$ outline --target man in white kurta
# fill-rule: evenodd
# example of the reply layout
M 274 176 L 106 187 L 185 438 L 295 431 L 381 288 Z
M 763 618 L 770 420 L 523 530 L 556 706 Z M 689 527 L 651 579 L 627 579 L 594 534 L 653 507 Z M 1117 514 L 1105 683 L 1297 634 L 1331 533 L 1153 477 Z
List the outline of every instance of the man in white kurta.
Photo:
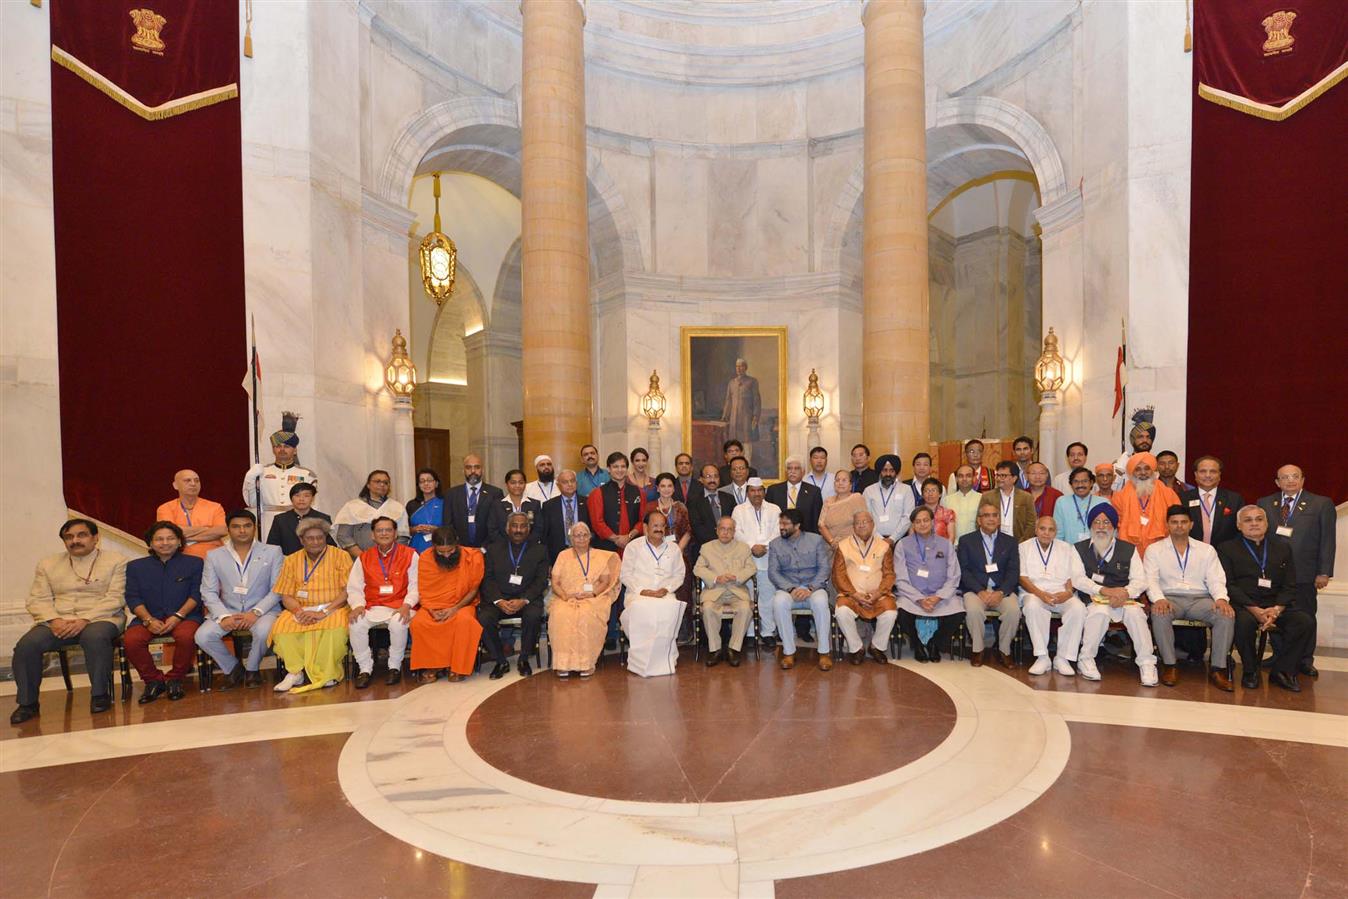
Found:
M 297 462 L 298 437 L 293 430 L 295 419 L 286 417 L 284 429 L 273 433 L 270 438 L 275 461 L 269 465 L 254 465 L 244 477 L 242 493 L 246 507 L 260 513 L 260 527 L 257 533 L 264 541 L 269 534 L 275 515 L 291 510 L 290 489 L 297 483 L 317 484 L 317 477 L 311 470 L 301 467 Z
M 1078 658 L 1086 609 L 1074 592 L 1074 584 L 1084 584 L 1087 580 L 1080 557 L 1072 546 L 1056 538 L 1056 521 L 1050 516 L 1041 516 L 1036 522 L 1035 536 L 1019 546 L 1020 582 L 1023 614 L 1036 658 L 1029 670 L 1030 675 L 1043 675 L 1052 669 L 1062 676 L 1075 676 L 1073 664 Z M 1051 619 L 1054 615 L 1061 619 L 1057 640 L 1057 653 L 1051 663 L 1048 650 Z
M 764 500 L 766 489 L 761 478 L 751 477 L 745 483 L 746 501 L 734 507 L 732 514 L 736 527 L 736 539 L 749 546 L 757 569 L 755 579 L 760 615 L 761 636 L 769 648 L 775 645 L 777 626 L 771 611 L 771 603 L 775 590 L 770 580 L 768 546 L 774 540 L 780 537 L 780 507 Z
M 632 539 L 623 552 L 620 579 L 626 589 L 625 604 L 619 620 L 629 640 L 628 671 L 645 677 L 674 674 L 678 658 L 676 640 L 687 606 L 674 595 L 685 579 L 685 562 L 676 543 L 665 541 L 666 520 L 663 513 L 653 509 L 646 517 L 646 535 Z
M 533 459 L 537 477 L 526 484 L 524 495 L 525 499 L 533 499 L 541 505 L 559 494 L 556 482 L 554 464 L 552 458 L 545 454 L 540 454 Z
M 886 454 L 879 457 L 875 466 L 879 477 L 877 482 L 865 488 L 861 494 L 875 523 L 875 533 L 895 544 L 907 533 L 910 526 L 910 516 L 915 507 L 913 496 L 910 490 L 898 481 L 902 463 L 897 455 Z

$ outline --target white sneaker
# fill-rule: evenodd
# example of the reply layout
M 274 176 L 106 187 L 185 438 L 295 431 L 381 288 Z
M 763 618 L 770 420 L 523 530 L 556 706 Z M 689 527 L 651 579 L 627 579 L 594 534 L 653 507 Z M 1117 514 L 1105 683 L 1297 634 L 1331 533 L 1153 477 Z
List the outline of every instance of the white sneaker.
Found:
M 1141 684 L 1146 687 L 1155 687 L 1158 683 L 1158 675 L 1156 663 L 1140 665 L 1140 670 Z
M 1053 666 L 1054 671 L 1060 675 L 1070 677 L 1075 676 L 1076 672 L 1071 663 L 1063 657 L 1059 656 L 1054 659 Z
M 323 689 L 326 689 L 334 687 L 340 682 L 336 679 L 330 679 L 323 684 Z
M 1032 666 L 1028 670 L 1028 674 L 1036 676 L 1048 673 L 1052 666 L 1048 655 L 1038 656 Z
M 304 685 L 307 680 L 304 671 L 289 672 L 280 682 L 275 685 L 274 692 L 280 693 L 284 693 L 296 687 Z
M 1077 670 L 1081 677 L 1088 680 L 1095 681 L 1100 681 L 1101 677 L 1094 659 L 1084 657 L 1078 660 L 1077 666 Z

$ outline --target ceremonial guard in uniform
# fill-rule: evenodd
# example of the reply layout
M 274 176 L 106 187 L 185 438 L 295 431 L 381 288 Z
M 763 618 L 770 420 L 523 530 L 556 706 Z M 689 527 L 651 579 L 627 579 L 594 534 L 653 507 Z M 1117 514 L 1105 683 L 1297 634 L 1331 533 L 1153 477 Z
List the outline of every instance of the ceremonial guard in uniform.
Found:
M 299 416 L 291 412 L 282 412 L 282 428 L 271 435 L 270 440 L 275 462 L 269 465 L 256 464 L 250 468 L 243 481 L 243 497 L 247 507 L 258 512 L 261 524 L 258 534 L 268 535 L 275 515 L 291 510 L 290 489 L 297 483 L 317 484 L 317 478 L 314 472 L 299 465 L 297 457 L 298 437 L 295 430 Z

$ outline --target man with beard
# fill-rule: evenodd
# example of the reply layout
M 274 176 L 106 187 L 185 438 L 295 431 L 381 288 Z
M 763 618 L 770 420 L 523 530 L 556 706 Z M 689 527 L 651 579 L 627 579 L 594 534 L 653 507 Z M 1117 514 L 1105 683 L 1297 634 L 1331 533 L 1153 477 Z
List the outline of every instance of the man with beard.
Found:
M 1101 504 L 1090 509 L 1090 531 L 1087 538 L 1074 544 L 1088 580 L 1074 584 L 1081 599 L 1088 603 L 1077 669 L 1084 679 L 1096 681 L 1101 679 L 1095 660 L 1101 643 L 1111 623 L 1123 622 L 1133 645 L 1134 657 L 1143 686 L 1154 687 L 1158 681 L 1155 655 L 1146 612 L 1139 598 L 1147 589 L 1144 566 L 1131 544 L 1117 540 L 1116 527 L 1119 515 L 1110 504 Z
M 902 463 L 900 458 L 893 454 L 883 454 L 876 460 L 875 471 L 879 480 L 866 487 L 862 493 L 863 499 L 875 523 L 875 533 L 894 544 L 906 534 L 910 526 L 910 516 L 915 507 L 912 493 L 897 482 Z
M 1167 535 L 1166 510 L 1179 504 L 1179 498 L 1173 491 L 1156 480 L 1157 459 L 1149 452 L 1142 451 L 1132 455 L 1126 462 L 1128 482 L 1110 498 L 1119 515 L 1119 538 L 1135 545 L 1144 557 L 1150 544 L 1162 539 Z
M 479 548 L 487 543 L 491 535 L 490 520 L 493 510 L 500 505 L 504 495 L 501 489 L 483 481 L 483 461 L 475 453 L 464 456 L 463 465 L 464 483 L 451 487 L 447 494 L 448 521 L 463 546 Z
M 540 454 L 533 459 L 537 477 L 526 485 L 524 495 L 526 499 L 533 499 L 541 506 L 556 495 L 557 489 L 554 478 L 555 472 L 553 460 L 547 454 Z
M 724 516 L 729 516 L 734 506 L 733 500 L 727 499 L 719 490 L 719 469 L 714 463 L 707 463 L 702 466 L 700 474 L 701 496 L 686 504 L 689 512 L 689 522 L 693 532 L 693 541 L 696 545 L 701 546 L 718 539 L 719 520 Z
M 476 616 L 479 590 L 483 578 L 484 564 L 480 549 L 461 547 L 453 528 L 441 525 L 432 535 L 432 547 L 420 554 L 417 564 L 419 608 L 409 622 L 412 641 L 410 668 L 418 672 L 419 683 L 433 683 L 441 671 L 447 669 L 449 681 L 460 681 L 472 674 L 475 668 L 478 646 L 483 630 Z
M 1129 442 L 1132 448 L 1130 452 L 1122 453 L 1113 466 L 1117 476 L 1122 477 L 1127 473 L 1127 463 L 1130 456 L 1135 453 L 1142 452 L 1150 453 L 1156 436 L 1156 428 L 1154 422 L 1154 407 L 1147 406 L 1136 410 L 1131 419 L 1134 424 L 1128 435 Z
M 1229 601 L 1225 573 L 1215 550 L 1206 544 L 1189 538 L 1192 522 L 1185 507 L 1176 503 L 1166 509 L 1164 521 L 1170 538 L 1157 544 L 1144 560 L 1148 586 L 1147 592 L 1152 604 L 1152 629 L 1162 666 L 1160 682 L 1168 687 L 1174 686 L 1178 679 L 1173 622 L 1177 619 L 1203 621 L 1212 628 L 1209 682 L 1224 692 L 1234 691 L 1225 671 L 1234 633 L 1234 610 Z
M 1157 477 L 1160 483 L 1168 487 L 1178 496 L 1189 490 L 1192 486 L 1178 477 L 1179 461 L 1177 454 L 1170 450 L 1164 450 L 1156 454 L 1157 462 Z

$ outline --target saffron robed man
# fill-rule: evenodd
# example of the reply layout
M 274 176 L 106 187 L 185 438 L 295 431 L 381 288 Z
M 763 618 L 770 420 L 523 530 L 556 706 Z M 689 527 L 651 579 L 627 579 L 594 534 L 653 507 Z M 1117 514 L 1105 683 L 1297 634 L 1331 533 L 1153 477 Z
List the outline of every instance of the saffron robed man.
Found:
M 352 567 L 347 584 L 349 615 L 348 631 L 352 651 L 359 669 L 354 682 L 357 689 L 365 689 L 371 682 L 374 661 L 369 639 L 371 626 L 384 625 L 389 633 L 389 648 L 386 684 L 393 685 L 400 682 L 408 642 L 409 624 L 418 604 L 418 561 L 416 552 L 409 546 L 398 542 L 397 521 L 382 515 L 372 522 L 373 546 L 361 552 Z
M 174 474 L 173 486 L 178 495 L 176 499 L 161 504 L 156 511 L 156 519 L 172 522 L 182 530 L 185 542 L 182 551 L 187 555 L 204 559 L 208 552 L 222 545 L 222 539 L 227 532 L 224 508 L 219 504 L 201 497 L 201 478 L 195 471 L 184 469 Z

